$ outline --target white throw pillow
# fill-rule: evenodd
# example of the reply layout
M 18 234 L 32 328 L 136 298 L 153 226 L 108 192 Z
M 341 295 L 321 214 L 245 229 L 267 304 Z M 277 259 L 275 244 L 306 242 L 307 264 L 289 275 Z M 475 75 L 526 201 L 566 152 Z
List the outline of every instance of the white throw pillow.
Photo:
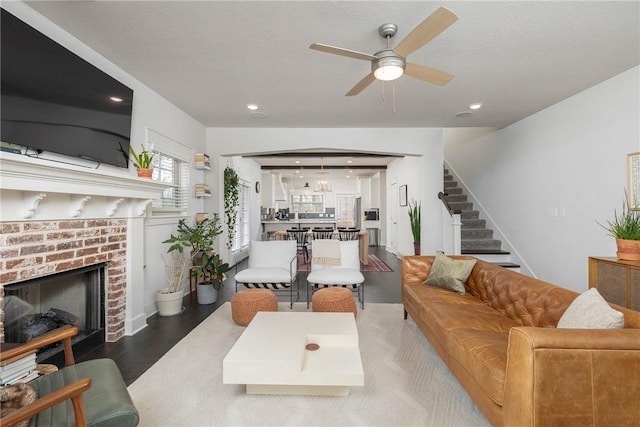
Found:
M 624 328 L 624 317 L 623 313 L 613 309 L 609 305 L 600 294 L 596 288 L 592 288 L 577 297 L 568 307 L 558 322 L 557 328 L 596 329 L 605 329 Z

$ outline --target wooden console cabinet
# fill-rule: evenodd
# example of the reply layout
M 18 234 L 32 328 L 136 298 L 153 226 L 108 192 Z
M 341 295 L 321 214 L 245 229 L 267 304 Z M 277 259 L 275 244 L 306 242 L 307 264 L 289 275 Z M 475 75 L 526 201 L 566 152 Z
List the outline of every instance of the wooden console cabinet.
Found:
M 605 257 L 589 257 L 589 288 L 595 287 L 608 302 L 620 305 L 635 310 L 640 310 L 640 261 L 628 261 Z

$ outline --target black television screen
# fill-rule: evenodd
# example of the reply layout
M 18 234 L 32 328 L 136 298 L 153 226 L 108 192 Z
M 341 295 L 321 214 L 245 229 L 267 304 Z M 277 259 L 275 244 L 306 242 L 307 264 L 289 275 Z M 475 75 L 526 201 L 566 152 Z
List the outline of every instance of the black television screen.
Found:
M 33 152 L 48 151 L 113 165 L 124 168 L 128 167 L 128 158 L 122 151 L 129 153 L 133 91 L 129 88 L 3 9 L 1 10 L 1 62 L 1 136 L 2 141 L 28 147 Z

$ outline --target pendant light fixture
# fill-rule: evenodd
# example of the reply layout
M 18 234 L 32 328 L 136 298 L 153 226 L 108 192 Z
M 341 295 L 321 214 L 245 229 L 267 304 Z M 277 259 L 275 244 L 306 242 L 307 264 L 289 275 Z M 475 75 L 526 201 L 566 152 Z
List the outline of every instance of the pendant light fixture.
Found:
M 316 186 L 315 191 L 318 192 L 331 192 L 331 187 L 328 179 L 329 175 L 329 172 L 324 171 L 323 166 L 323 159 L 321 156 L 321 171 L 317 173 L 319 176 Z

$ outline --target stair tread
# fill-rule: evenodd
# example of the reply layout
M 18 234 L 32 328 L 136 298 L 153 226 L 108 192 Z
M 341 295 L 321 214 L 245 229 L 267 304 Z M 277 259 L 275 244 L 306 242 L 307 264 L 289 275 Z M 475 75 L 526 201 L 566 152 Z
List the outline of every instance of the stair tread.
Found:
M 492 264 L 505 268 L 520 268 L 520 265 L 515 263 L 509 262 L 492 262 Z

